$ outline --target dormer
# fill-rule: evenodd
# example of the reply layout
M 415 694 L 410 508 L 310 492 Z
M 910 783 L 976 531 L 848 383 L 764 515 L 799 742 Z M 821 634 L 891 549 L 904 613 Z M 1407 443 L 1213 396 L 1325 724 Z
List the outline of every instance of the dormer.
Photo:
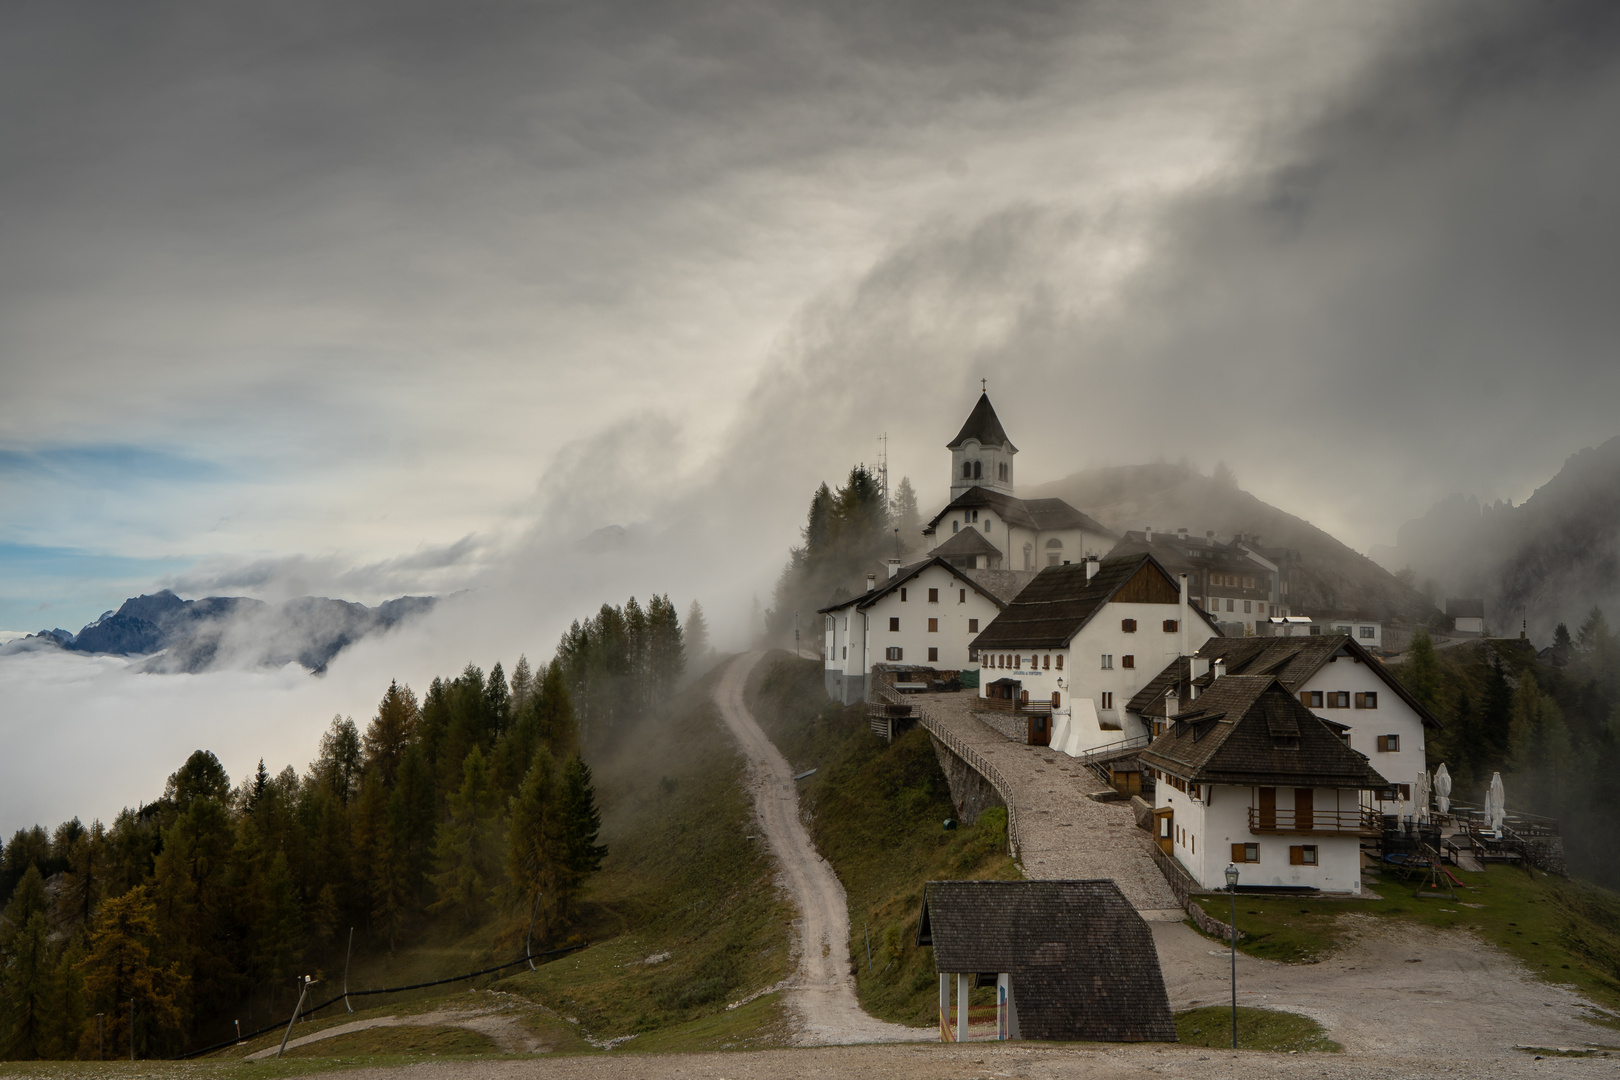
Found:
M 951 499 L 955 499 L 971 488 L 979 487 L 1014 496 L 1013 460 L 1018 449 L 1010 442 L 986 394 L 982 394 L 959 433 L 946 447 L 952 451 Z

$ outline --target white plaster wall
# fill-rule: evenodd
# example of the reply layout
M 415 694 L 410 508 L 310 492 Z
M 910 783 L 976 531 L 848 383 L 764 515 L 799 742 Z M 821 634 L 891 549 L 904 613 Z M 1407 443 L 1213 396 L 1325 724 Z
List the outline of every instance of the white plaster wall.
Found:
M 1353 657 L 1343 656 L 1326 664 L 1300 689 L 1325 693 L 1344 690 L 1350 694 L 1351 707 L 1344 709 L 1312 709 L 1316 714 L 1328 720 L 1350 726 L 1350 747 L 1366 756 L 1374 769 L 1391 782 L 1411 785 L 1414 795 L 1425 768 L 1425 729 L 1416 711 L 1392 690 L 1379 675 Z M 1355 693 L 1368 691 L 1378 693 L 1378 709 L 1354 709 Z M 1414 811 L 1411 801 L 1376 803 L 1384 813 L 1411 815 Z M 1378 752 L 1377 735 L 1399 734 L 1400 751 Z
M 1232 843 L 1258 843 L 1260 862 L 1240 864 L 1240 885 L 1311 887 L 1327 892 L 1360 894 L 1360 837 L 1354 833 L 1335 835 L 1307 835 L 1283 833 L 1254 834 L 1249 828 L 1249 809 L 1258 804 L 1258 790 L 1250 787 L 1213 786 L 1207 803 L 1161 780 L 1156 786 L 1156 806 L 1173 809 L 1175 839 L 1172 853 L 1204 888 L 1225 889 L 1224 871 L 1231 859 Z M 1320 812 L 1356 810 L 1359 802 L 1356 790 L 1314 789 L 1313 808 Z M 1315 866 L 1291 865 L 1290 846 L 1316 845 L 1319 863 Z M 1277 810 L 1292 811 L 1294 802 L 1294 788 L 1277 789 Z
M 996 603 L 939 566 L 932 566 L 905 583 L 906 599 L 902 601 L 897 588 L 865 610 L 872 631 L 868 651 L 871 663 L 884 663 L 889 647 L 899 646 L 904 652 L 900 663 L 930 666 L 940 670 L 967 670 L 976 666 L 968 660 L 969 644 L 1001 611 Z M 938 588 L 940 601 L 931 604 L 927 599 L 929 588 Z M 939 660 L 929 661 L 927 651 L 929 647 L 939 648 Z M 927 628 L 929 618 L 937 618 L 939 629 L 930 633 Z M 889 631 L 891 617 L 900 619 L 900 631 Z M 978 621 L 978 630 L 969 630 L 970 619 Z

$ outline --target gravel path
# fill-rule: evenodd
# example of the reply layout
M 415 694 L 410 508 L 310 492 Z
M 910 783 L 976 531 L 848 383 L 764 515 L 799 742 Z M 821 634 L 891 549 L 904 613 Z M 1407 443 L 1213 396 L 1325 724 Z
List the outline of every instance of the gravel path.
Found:
M 445 1008 L 422 1013 L 368 1018 L 323 1029 L 315 1033 L 291 1039 L 287 1044 L 288 1050 L 340 1036 L 377 1028 L 403 1026 L 436 1027 L 458 1027 L 478 1032 L 489 1037 L 502 1053 L 535 1053 L 547 1051 L 551 1048 L 518 1020 L 517 1012 L 532 1011 L 532 1006 L 498 1005 L 484 1008 Z M 279 1039 L 275 1045 L 248 1055 L 242 1060 L 251 1061 L 275 1058 L 280 1047 Z
M 786 1005 L 794 1021 L 796 1041 L 801 1045 L 814 1045 L 915 1040 L 938 1036 L 933 1029 L 913 1029 L 874 1020 L 860 1009 L 848 965 L 850 931 L 845 893 L 831 866 L 817 853 L 800 818 L 791 767 L 755 721 L 745 703 L 744 692 L 748 675 L 764 653 L 750 653 L 733 660 L 716 685 L 715 699 L 724 720 L 742 748 L 749 764 L 749 781 L 761 827 L 779 862 L 781 882 L 802 915 L 794 923 L 798 967 L 785 986 Z
M 1045 747 L 1032 747 L 1010 740 L 975 717 L 970 710 L 977 698 L 969 692 L 953 694 L 924 694 L 907 696 L 994 764 L 1013 788 L 1018 821 L 1021 859 L 1026 877 L 1041 879 L 1113 879 L 1133 906 L 1149 921 L 1179 921 L 1186 917 L 1149 853 L 1150 837 L 1136 826 L 1128 803 L 1099 803 L 1086 795 L 1106 786 L 1073 758 Z

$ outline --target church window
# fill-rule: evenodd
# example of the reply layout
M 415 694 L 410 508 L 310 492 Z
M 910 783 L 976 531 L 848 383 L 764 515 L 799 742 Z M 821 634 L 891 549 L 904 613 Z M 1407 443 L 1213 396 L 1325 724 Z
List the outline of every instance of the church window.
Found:
M 953 534 L 959 532 L 959 523 L 956 519 L 952 519 L 952 530 Z
M 963 479 L 969 479 L 972 477 L 972 464 L 968 462 L 963 462 Z
M 982 476 L 982 464 L 979 460 L 972 463 L 973 475 L 973 479 L 980 479 Z
M 1007 481 L 1009 477 L 1009 467 L 1007 463 L 1003 462 L 998 465 L 1000 481 Z

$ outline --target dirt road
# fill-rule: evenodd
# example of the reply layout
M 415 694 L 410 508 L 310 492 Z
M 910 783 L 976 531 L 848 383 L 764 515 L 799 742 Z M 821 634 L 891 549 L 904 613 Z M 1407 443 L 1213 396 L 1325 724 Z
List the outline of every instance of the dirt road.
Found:
M 733 660 L 716 685 L 715 699 L 726 724 L 738 741 L 749 764 L 750 783 L 761 828 L 779 862 L 781 882 L 801 914 L 794 924 L 797 967 L 785 986 L 787 1007 L 795 1023 L 796 1039 L 802 1046 L 925 1039 L 938 1036 L 932 1029 L 912 1029 L 875 1020 L 860 1010 L 848 966 L 849 930 L 846 893 L 830 866 L 816 851 L 799 816 L 797 793 L 790 766 L 748 711 L 744 693 L 748 676 L 763 654 L 750 652 Z

